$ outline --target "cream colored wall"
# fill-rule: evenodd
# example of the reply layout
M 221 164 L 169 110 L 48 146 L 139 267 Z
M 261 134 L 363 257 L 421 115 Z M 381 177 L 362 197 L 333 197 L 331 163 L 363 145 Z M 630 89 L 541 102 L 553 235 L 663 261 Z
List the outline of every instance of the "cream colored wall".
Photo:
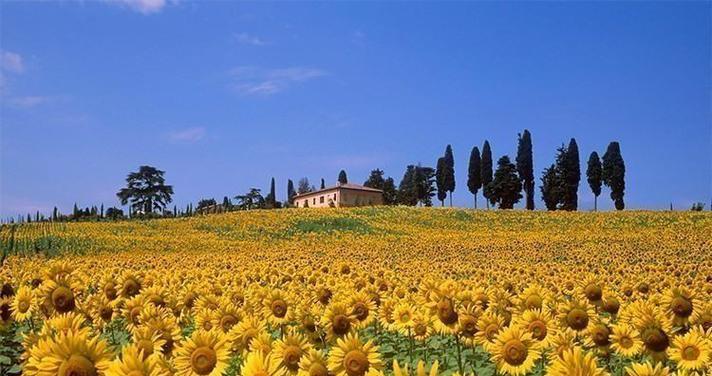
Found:
M 357 206 L 361 206 L 382 205 L 383 201 L 381 192 L 373 192 L 343 189 L 339 189 L 318 194 L 296 199 L 295 204 L 299 207 L 305 207 L 305 200 L 308 200 L 308 207 L 313 208 L 336 206 L 348 207 Z

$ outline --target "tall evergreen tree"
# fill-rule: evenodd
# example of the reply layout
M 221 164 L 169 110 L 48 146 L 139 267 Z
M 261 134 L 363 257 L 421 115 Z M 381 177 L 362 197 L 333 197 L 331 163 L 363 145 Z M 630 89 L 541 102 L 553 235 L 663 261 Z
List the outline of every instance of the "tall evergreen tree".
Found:
M 398 187 L 398 191 L 397 195 L 398 199 L 398 203 L 403 205 L 414 206 L 418 204 L 418 198 L 416 190 L 416 186 L 415 165 L 408 165 L 402 179 L 401 180 Z
M 543 200 L 547 209 L 548 210 L 553 211 L 557 209 L 557 206 L 560 200 L 559 193 L 559 181 L 556 167 L 553 163 L 550 167 L 544 169 L 540 188 Z
M 232 209 L 232 203 L 228 196 L 224 196 L 222 205 L 222 209 L 225 211 L 231 211 Z
M 475 146 L 471 151 L 468 169 L 468 187 L 469 191 L 473 194 L 474 198 L 474 208 L 477 209 L 477 194 L 479 190 L 482 186 L 481 173 L 481 159 L 479 149 Z
M 518 137 L 518 148 L 517 152 L 516 163 L 518 174 L 522 182 L 522 186 L 526 196 L 526 210 L 534 210 L 534 184 L 533 161 L 533 156 L 531 136 L 530 132 L 525 129 Z
M 563 184 L 561 194 L 561 209 L 564 210 L 573 211 L 577 210 L 578 197 L 577 195 L 580 179 L 580 163 L 578 147 L 574 138 L 571 138 L 562 162 L 560 168 L 561 183 Z
M 151 166 L 140 166 L 139 171 L 130 173 L 126 179 L 127 186 L 119 191 L 117 195 L 122 205 L 130 204 L 134 210 L 138 210 L 143 212 L 143 214 L 150 214 L 157 210 L 159 211 L 172 201 L 173 187 L 165 184 L 165 180 L 163 176 L 165 172 L 157 169 Z
M 625 207 L 624 201 L 625 181 L 625 165 L 620 150 L 620 146 L 618 142 L 612 142 L 608 145 L 607 150 L 602 159 L 602 182 L 611 189 L 610 196 L 614 203 L 616 210 L 623 210 Z
M 492 155 L 490 146 L 489 142 L 485 140 L 482 151 L 481 162 L 481 179 L 483 190 L 483 195 L 486 199 L 487 207 L 489 210 L 490 198 L 489 184 L 492 180 L 493 176 L 493 166 Z
M 298 194 L 302 194 L 307 193 L 312 191 L 312 188 L 307 177 L 302 177 L 298 182 L 298 186 L 297 190 Z
M 79 210 L 76 202 L 75 201 L 73 208 L 73 219 L 76 220 L 79 216 Z
M 344 169 L 339 172 L 338 178 L 338 182 L 342 184 L 347 184 L 348 182 L 347 175 Z
M 100 212 L 100 218 L 103 218 L 104 216 L 104 205 L 102 202 Z
M 266 198 L 265 199 L 265 207 L 271 209 L 276 207 L 276 196 L 275 183 L 275 179 L 271 178 L 270 186 L 270 190 Z
M 397 205 L 397 192 L 394 181 L 393 177 L 389 177 L 384 181 L 383 188 L 383 200 L 385 205 Z
M 432 206 L 432 198 L 435 194 L 436 188 L 434 187 L 435 181 L 435 172 L 434 168 L 422 166 L 418 164 L 415 169 L 415 179 L 416 195 L 420 204 L 424 206 Z
M 53 222 L 58 220 L 59 212 L 58 214 L 58 209 L 56 206 L 53 208 L 52 219 Z
M 288 178 L 287 187 L 287 201 L 290 206 L 293 205 L 294 197 L 296 194 L 296 192 L 294 188 L 294 184 L 292 180 Z
M 601 194 L 602 180 L 602 167 L 600 159 L 596 151 L 593 151 L 590 155 L 587 165 L 587 180 L 592 192 L 594 195 L 594 211 L 598 210 L 597 209 L 597 197 Z
M 444 188 L 449 194 L 449 203 L 452 208 L 452 193 L 454 192 L 456 184 L 455 178 L 454 165 L 454 158 L 451 145 L 447 144 L 444 156 L 445 165 L 444 182 Z
M 497 164 L 498 166 L 494 174 L 494 178 L 488 185 L 491 194 L 490 197 L 491 203 L 498 203 L 500 209 L 512 209 L 514 205 L 522 198 L 521 192 L 522 186 L 520 179 L 517 174 L 516 166 L 510 161 L 509 157 L 505 155 L 498 160 Z
M 370 172 L 368 179 L 362 184 L 367 187 L 383 190 L 385 184 L 384 175 L 384 171 L 379 169 L 375 169 Z
M 448 189 L 447 175 L 449 174 L 446 157 L 440 157 L 437 162 L 436 167 L 436 176 L 437 198 L 441 202 L 441 206 L 444 206 L 444 201 L 447 197 L 447 187 Z
M 320 189 L 325 189 L 326 185 L 325 187 L 325 181 L 322 177 L 321 179 L 321 182 Z

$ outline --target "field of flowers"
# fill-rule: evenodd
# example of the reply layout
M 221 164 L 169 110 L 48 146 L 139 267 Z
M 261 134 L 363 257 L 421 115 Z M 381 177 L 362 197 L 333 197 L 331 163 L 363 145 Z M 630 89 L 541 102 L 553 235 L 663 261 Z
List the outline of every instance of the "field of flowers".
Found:
M 712 214 L 701 212 L 625 212 L 589 213 L 490 211 L 388 207 L 384 208 L 264 210 L 175 219 L 105 223 L 33 224 L 0 229 L 4 250 L 12 249 L 0 271 L 0 375 L 235 375 L 256 376 L 289 375 L 337 376 L 438 374 L 481 375 L 708 375 L 712 373 Z

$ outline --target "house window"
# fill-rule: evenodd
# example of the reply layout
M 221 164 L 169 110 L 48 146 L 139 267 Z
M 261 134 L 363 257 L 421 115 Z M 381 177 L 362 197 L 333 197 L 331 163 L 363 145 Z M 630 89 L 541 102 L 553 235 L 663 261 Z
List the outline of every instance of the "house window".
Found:
M 305 200 L 304 203 L 304 207 L 307 207 L 308 205 L 308 200 Z
M 336 193 L 334 193 L 334 195 L 333 199 L 336 200 Z
M 312 202 L 313 200 L 313 204 L 316 204 L 316 198 L 313 198 Z
M 320 203 L 322 203 L 323 205 L 324 201 L 324 196 L 320 196 Z

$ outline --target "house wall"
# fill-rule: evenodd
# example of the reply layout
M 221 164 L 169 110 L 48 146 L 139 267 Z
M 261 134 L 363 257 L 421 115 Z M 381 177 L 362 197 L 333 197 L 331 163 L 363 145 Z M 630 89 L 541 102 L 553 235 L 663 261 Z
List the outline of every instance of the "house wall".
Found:
M 383 205 L 383 200 L 382 193 L 366 191 L 346 189 L 336 189 L 295 199 L 295 206 L 300 207 L 306 207 L 305 200 L 310 208 L 326 207 L 347 207 L 362 206 Z

